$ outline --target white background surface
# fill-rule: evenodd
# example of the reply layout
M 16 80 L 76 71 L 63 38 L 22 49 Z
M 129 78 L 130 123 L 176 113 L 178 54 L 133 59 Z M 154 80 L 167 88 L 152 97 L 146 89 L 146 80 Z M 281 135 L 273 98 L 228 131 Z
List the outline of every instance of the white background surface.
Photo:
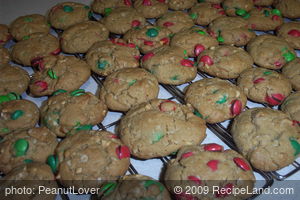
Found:
M 19 16 L 36 13 L 45 15 L 49 9 L 57 3 L 63 1 L 59 0 L 0 0 L 0 24 L 8 24 L 12 21 Z M 159 172 L 162 166 L 162 162 L 158 159 L 152 159 L 147 161 L 133 160 L 132 158 L 132 164 L 137 168 L 139 173 L 147 175 L 157 179 L 159 175 Z M 300 199 L 300 196 L 279 196 L 261 195 L 258 199 Z M 89 80 L 82 88 L 95 93 L 97 89 L 97 85 L 91 77 Z M 207 131 L 208 136 L 204 142 L 205 143 L 212 142 L 216 142 L 221 144 L 225 144 L 215 136 L 208 130 Z M 113 120 L 120 117 L 120 114 L 116 113 L 110 113 L 105 119 L 103 123 L 107 124 Z M 39 98 L 33 98 L 28 96 L 24 93 L 23 97 L 35 101 L 39 105 L 47 97 Z M 295 182 L 287 181 L 278 183 L 277 181 L 272 187 L 278 187 L 283 186 L 279 184 L 292 184 L 293 187 L 295 187 Z M 289 180 L 298 180 L 298 186 L 300 186 L 300 172 L 299 172 L 288 179 Z M 159 97 L 162 98 L 167 98 L 171 96 L 169 94 L 161 88 L 161 91 Z M 91 0 L 72 0 L 75 2 L 80 2 L 85 4 L 90 5 Z M 87 198 L 87 196 L 72 196 L 72 199 L 82 199 Z M 26 68 L 30 73 L 33 71 L 29 68 Z M 300 191 L 299 187 L 294 189 Z M 115 132 L 112 128 L 110 131 Z M 258 175 L 257 177 L 259 180 L 260 178 Z

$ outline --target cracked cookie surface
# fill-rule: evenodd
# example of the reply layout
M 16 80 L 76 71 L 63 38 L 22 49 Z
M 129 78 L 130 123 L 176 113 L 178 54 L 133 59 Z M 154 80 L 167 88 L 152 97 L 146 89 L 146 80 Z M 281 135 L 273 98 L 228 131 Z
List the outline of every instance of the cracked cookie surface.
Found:
M 276 31 L 277 36 L 284 39 L 295 49 L 296 49 L 300 50 L 300 22 L 294 21 L 296 22 L 291 22 L 285 23 L 279 27 Z
M 285 77 L 289 79 L 292 85 L 293 89 L 299 91 L 300 89 L 300 58 L 296 58 L 296 59 L 286 64 L 282 69 L 282 73 Z
M 300 149 L 299 145 L 300 139 L 299 130 L 299 126 L 294 124 L 287 114 L 277 110 L 273 110 L 269 108 L 253 108 L 243 112 L 239 116 L 234 119 L 231 129 L 231 133 L 238 148 L 242 155 L 244 155 L 255 168 L 265 171 L 275 171 L 291 164 L 298 155 Z
M 281 110 L 286 113 L 294 120 L 295 120 L 294 123 L 300 125 L 300 92 L 298 91 L 293 93 L 287 97 L 281 106 Z
M 168 6 L 166 1 L 164 0 L 135 0 L 134 3 L 134 8 L 146 18 L 158 18 L 160 17 L 168 11 Z
M 206 136 L 206 126 L 204 120 L 194 115 L 190 106 L 182 105 L 169 100 L 156 99 L 145 103 L 143 103 L 131 109 L 122 119 L 118 130 L 121 139 L 131 150 L 132 155 L 144 159 L 166 156 L 176 151 L 181 147 L 185 145 L 190 145 L 197 144 L 203 141 Z

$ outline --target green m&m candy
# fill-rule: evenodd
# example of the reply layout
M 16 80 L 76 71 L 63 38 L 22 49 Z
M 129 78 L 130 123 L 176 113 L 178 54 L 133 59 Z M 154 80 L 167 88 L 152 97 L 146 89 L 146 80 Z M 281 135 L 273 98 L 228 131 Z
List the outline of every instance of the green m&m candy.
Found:
M 147 36 L 150 37 L 156 37 L 158 34 L 159 33 L 157 29 L 153 28 L 149 28 L 146 33 Z
M 20 110 L 17 110 L 11 114 L 11 118 L 12 120 L 16 120 L 24 114 L 24 111 Z
M 63 7 L 63 11 L 66 12 L 73 12 L 74 8 L 73 10 L 73 7 L 66 5 L 64 6 Z
M 58 162 L 58 157 L 54 155 L 50 155 L 47 159 L 47 163 L 50 167 L 53 173 L 55 173 L 57 170 L 58 165 L 59 161 Z
M 25 155 L 29 147 L 29 144 L 27 140 L 23 139 L 19 139 L 15 142 L 14 147 L 16 153 L 14 154 L 17 156 L 21 156 Z

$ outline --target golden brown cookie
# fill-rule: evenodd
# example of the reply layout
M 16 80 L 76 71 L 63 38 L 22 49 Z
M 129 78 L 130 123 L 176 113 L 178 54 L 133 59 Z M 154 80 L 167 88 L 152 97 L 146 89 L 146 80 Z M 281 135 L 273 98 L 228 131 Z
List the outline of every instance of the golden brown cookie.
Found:
M 293 48 L 284 39 L 277 37 L 273 35 L 266 34 L 264 35 L 260 35 L 255 38 L 249 42 L 247 46 L 247 50 L 254 60 L 254 63 L 262 67 L 270 69 L 279 69 L 283 67 L 286 63 L 290 62 L 296 58 L 296 54 Z
M 199 56 L 201 52 L 213 46 L 217 46 L 218 44 L 217 40 L 209 35 L 207 32 L 207 30 L 199 27 L 193 26 L 193 27 L 181 31 L 177 33 L 172 37 L 171 41 L 170 46 L 177 46 L 183 48 L 187 51 L 187 55 L 190 57 L 195 57 Z
M 193 145 L 198 144 L 203 141 L 206 136 L 206 126 L 204 120 L 194 115 L 191 107 L 189 106 L 179 104 L 169 100 L 157 99 L 141 104 L 131 109 L 122 119 L 118 130 L 122 141 L 130 148 L 133 155 L 139 158 L 146 159 L 169 155 L 183 146 L 188 145 Z
M 0 135 L 13 134 L 16 132 L 23 131 L 27 129 L 33 128 L 37 123 L 39 119 L 39 109 L 36 104 L 28 100 L 15 100 L 6 102 L 0 104 Z
M 231 133 L 236 144 L 239 150 L 255 168 L 265 171 L 275 171 L 291 164 L 300 152 L 300 147 L 299 126 L 295 125 L 288 116 L 288 115 L 280 111 L 267 108 L 252 108 L 242 113 L 234 119 L 231 129 Z
M 283 16 L 289 18 L 293 19 L 300 18 L 300 11 L 299 13 L 300 8 L 300 4 L 299 0 L 274 0 L 274 4 L 275 8 L 279 9 L 282 13 Z
M 8 49 L 7 49 L 4 47 L 0 46 L 0 69 L 2 65 L 5 65 L 9 63 L 11 59 L 10 57 L 10 53 L 9 53 Z
M 9 32 L 9 28 L 8 26 L 4 24 L 0 24 L 0 45 L 3 45 L 1 46 L 5 45 L 7 41 L 9 41 L 12 37 L 10 33 Z
M 211 47 L 201 52 L 201 53 L 198 57 L 198 69 L 212 76 L 215 76 L 221 78 L 229 79 L 238 77 L 240 73 L 247 69 L 252 67 L 253 63 L 253 59 L 244 49 L 232 46 L 226 45 Z
M 17 43 L 12 47 L 11 56 L 13 61 L 17 63 L 21 64 L 25 66 L 30 66 L 33 59 L 49 55 L 55 55 L 59 53 L 60 52 L 60 48 L 58 39 L 54 36 L 50 34 L 40 33 L 35 33 L 30 35 L 24 40 L 20 41 Z
M 155 76 L 143 69 L 139 68 L 127 68 L 121 69 L 107 76 L 100 90 L 100 99 L 107 105 L 109 109 L 119 111 L 128 111 L 132 107 L 141 103 L 146 102 L 152 99 L 157 98 L 159 90 L 159 86 L 157 80 Z
M 169 45 L 171 31 L 168 29 L 164 27 L 155 26 L 151 25 L 147 25 L 140 29 L 132 29 L 127 32 L 124 36 L 123 39 L 127 41 L 129 43 L 134 43 L 139 49 L 141 53 L 147 53 L 155 49 L 164 45 Z
M 195 78 L 197 71 L 194 61 L 188 59 L 187 55 L 187 51 L 183 48 L 174 46 L 174 47 L 163 46 L 157 49 L 156 48 L 153 52 L 149 52 L 142 57 L 142 64 L 141 62 L 142 67 L 146 69 L 152 73 L 157 79 L 159 83 L 175 85 L 186 83 L 193 80 Z
M 45 16 L 38 14 L 33 14 L 29 15 L 21 16 L 17 18 L 10 24 L 9 31 L 15 40 L 20 41 L 27 37 L 31 34 L 36 33 L 43 33 L 47 34 L 49 32 L 50 28 L 50 27 Z
M 109 32 L 107 28 L 102 24 L 98 22 L 92 21 L 86 21 L 88 22 L 84 22 L 73 25 L 66 29 L 61 36 L 60 40 L 61 42 L 62 51 L 68 53 L 86 53 L 91 46 L 95 43 L 99 41 L 107 40 L 108 38 Z
M 278 28 L 276 32 L 278 37 L 285 39 L 294 49 L 300 49 L 300 22 L 298 22 L 294 21 L 296 22 L 291 22 L 285 23 L 281 26 Z
M 86 187 L 98 187 L 106 181 L 110 180 L 111 181 L 116 180 L 121 176 L 123 176 L 128 169 L 130 162 L 130 149 L 126 146 L 110 132 L 102 131 L 81 131 L 67 138 L 59 144 L 56 150 L 58 157 L 59 165 L 58 170 L 58 174 L 56 177 L 65 187 L 74 186 L 75 189 Z
M 244 109 L 246 105 L 247 99 L 244 93 L 236 86 L 226 80 L 222 80 L 218 78 L 207 78 L 194 82 L 188 87 L 186 91 L 185 98 L 186 103 L 190 104 L 196 109 L 195 114 L 209 123 L 216 123 L 221 122 L 225 120 L 233 118 L 239 114 Z
M 16 93 L 20 95 L 24 92 L 25 92 L 28 86 L 30 79 L 28 72 L 21 68 L 16 66 L 12 66 L 8 64 L 1 66 L 0 69 L 0 95 L 5 95 L 8 93 L 12 92 Z
M 273 4 L 274 0 L 253 0 L 254 5 L 257 6 L 271 6 Z
M 267 103 L 273 106 L 281 104 L 285 98 L 289 95 L 292 90 L 292 87 L 290 81 L 282 75 L 275 71 L 262 68 L 258 68 L 256 67 L 243 71 L 240 75 L 237 81 L 238 86 L 240 87 L 250 100 L 261 103 Z
M 79 3 L 75 2 L 63 2 L 57 4 L 51 8 L 48 14 L 48 21 L 50 22 L 51 26 L 57 29 L 61 29 L 64 30 L 73 25 L 81 22 L 88 21 L 91 14 L 92 14 L 90 11 L 90 7 L 84 4 Z
M 106 15 L 109 15 L 114 8 L 121 7 L 132 7 L 132 0 L 93 0 L 92 5 L 91 5 L 94 12 Z
M 250 194 L 237 194 L 232 192 L 232 188 L 239 189 L 239 191 L 246 190 L 252 191 L 255 181 L 255 177 L 252 168 L 242 155 L 230 149 L 226 150 L 221 145 L 214 143 L 210 143 L 199 146 L 186 146 L 180 149 L 175 160 L 174 158 L 168 163 L 164 178 L 167 187 L 171 193 L 175 194 L 176 199 L 204 199 L 208 200 L 223 199 L 237 200 L 246 199 L 252 195 Z M 200 192 L 193 194 L 187 189 L 194 187 L 205 188 L 205 193 Z M 184 190 L 178 192 L 175 187 L 179 187 Z
M 105 104 L 94 95 L 89 92 L 85 92 L 82 88 L 74 91 L 70 92 L 59 90 L 53 94 L 53 96 L 48 99 L 42 104 L 41 111 L 41 125 L 48 127 L 52 131 L 59 137 L 63 137 L 71 135 L 76 133 L 81 130 L 88 130 L 92 129 L 92 126 L 95 125 L 103 120 L 107 112 L 107 108 Z
M 297 57 L 296 59 L 286 64 L 282 69 L 282 73 L 285 77 L 289 79 L 291 83 L 294 90 L 300 90 L 300 58 Z
M 248 12 L 254 7 L 253 0 L 224 0 L 224 3 L 223 1 L 222 5 L 225 11 L 228 16 L 241 16 L 244 18 L 248 18 Z
M 298 91 L 299 92 L 295 92 L 288 96 L 282 104 L 280 108 L 281 110 L 290 116 L 294 123 L 300 125 L 300 92 Z
M 168 5 L 166 1 L 167 0 L 135 0 L 134 3 L 134 8 L 146 18 L 158 18 L 160 17 L 168 11 Z
M 137 49 L 135 44 L 131 43 L 126 43 L 120 39 L 113 39 L 109 40 L 95 43 L 88 51 L 85 57 L 86 61 L 90 66 L 92 71 L 102 76 L 106 76 L 117 70 L 125 68 L 135 68 L 139 66 L 139 62 L 140 54 L 138 49 Z
M 56 139 L 57 139 L 55 134 L 45 127 L 40 127 L 38 128 L 36 127 L 31 129 L 11 134 L 4 136 L 0 142 L 0 154 L 1 158 L 0 163 L 0 171 L 6 174 L 6 173 L 10 172 L 13 168 L 17 167 L 29 162 L 35 161 L 45 163 L 49 155 L 53 154 L 54 151 L 58 143 Z
M 55 91 L 61 89 L 61 90 L 70 91 L 78 89 L 82 85 L 87 81 L 90 76 L 91 72 L 89 67 L 86 62 L 75 57 L 71 56 L 57 55 L 59 56 L 49 56 L 41 57 L 34 59 L 32 63 L 34 67 L 40 69 L 32 75 L 29 87 L 30 93 L 34 96 L 40 96 L 51 95 Z
M 197 0 L 168 0 L 168 5 L 171 10 L 183 10 L 188 9 L 192 7 L 193 7 Z

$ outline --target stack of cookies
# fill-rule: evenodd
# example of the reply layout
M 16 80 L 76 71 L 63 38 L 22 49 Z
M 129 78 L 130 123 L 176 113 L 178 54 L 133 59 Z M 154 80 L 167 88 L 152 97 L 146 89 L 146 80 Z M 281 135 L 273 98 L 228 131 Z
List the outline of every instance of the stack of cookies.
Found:
M 44 15 L 32 14 L 18 17 L 8 25 L 0 24 L 0 170 L 3 174 L 3 183 L 7 185 L 16 184 L 16 180 L 52 180 L 51 187 L 73 187 L 77 190 L 84 187 L 101 187 L 101 192 L 94 198 L 113 199 L 213 199 L 217 198 L 246 199 L 249 195 L 232 195 L 232 188 L 253 188 L 255 183 L 253 168 L 267 172 L 279 170 L 293 163 L 300 153 L 300 103 L 299 99 L 300 81 L 300 2 L 296 0 L 115 0 L 93 0 L 90 5 L 74 2 L 62 2 L 55 5 Z M 130 166 L 130 159 L 147 160 L 168 156 L 172 158 L 161 171 L 161 183 L 145 175 L 125 175 Z M 229 128 L 238 152 L 216 143 L 202 143 L 206 137 L 216 137 L 206 133 L 207 124 L 211 125 L 230 120 Z M 191 194 L 173 191 L 175 186 L 205 186 L 210 189 L 207 194 Z M 161 86 L 171 87 L 183 95 L 175 96 L 181 103 L 168 99 L 158 98 L 161 93 Z M 123 114 L 113 133 L 107 131 L 101 123 L 114 124 L 106 114 L 117 112 Z M 85 91 L 84 87 L 92 82 L 91 77 L 100 80 L 98 92 Z M 38 107 L 36 103 L 24 98 L 28 95 L 33 99 L 43 99 L 42 105 Z M 211 189 L 216 185 L 221 188 L 217 192 Z M 40 196 L 52 200 L 56 196 Z M 126 181 L 131 181 L 130 188 Z M 95 125 L 102 128 L 98 131 Z

